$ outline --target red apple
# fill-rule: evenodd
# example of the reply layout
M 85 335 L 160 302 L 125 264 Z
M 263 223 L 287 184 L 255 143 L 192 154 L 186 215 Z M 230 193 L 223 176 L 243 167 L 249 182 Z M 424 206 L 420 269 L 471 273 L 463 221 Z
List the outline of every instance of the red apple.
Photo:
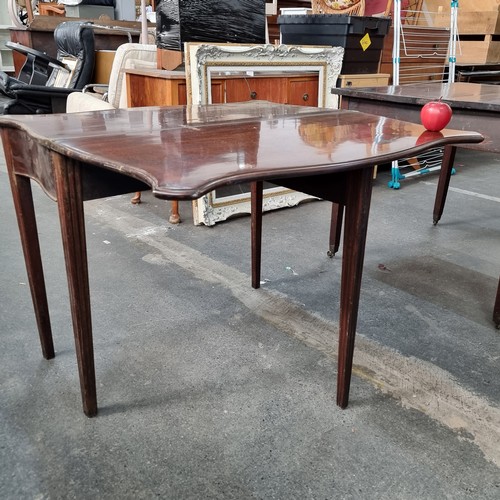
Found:
M 450 122 L 452 115 L 452 110 L 449 105 L 441 101 L 431 101 L 424 105 L 421 110 L 421 123 L 428 131 L 440 131 Z

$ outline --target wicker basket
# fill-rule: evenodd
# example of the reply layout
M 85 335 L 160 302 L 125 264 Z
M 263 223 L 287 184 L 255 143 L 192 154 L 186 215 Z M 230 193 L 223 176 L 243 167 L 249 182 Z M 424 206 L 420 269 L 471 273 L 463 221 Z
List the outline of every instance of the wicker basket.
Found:
M 345 14 L 363 16 L 365 9 L 365 0 L 361 0 L 357 3 L 351 6 L 344 9 L 333 8 L 332 4 L 337 3 L 333 0 L 311 0 L 313 14 Z

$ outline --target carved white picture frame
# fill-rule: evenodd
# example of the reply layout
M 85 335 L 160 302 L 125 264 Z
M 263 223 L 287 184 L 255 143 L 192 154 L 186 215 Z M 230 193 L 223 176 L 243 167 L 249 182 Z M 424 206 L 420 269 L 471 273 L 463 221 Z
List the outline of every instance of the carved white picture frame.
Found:
M 185 47 L 185 58 L 188 104 L 211 104 L 211 78 L 220 78 L 223 73 L 242 73 L 251 76 L 261 73 L 300 73 L 309 72 L 318 74 L 318 107 L 338 108 L 337 95 L 331 94 L 330 89 L 335 86 L 340 73 L 344 52 L 342 47 L 289 46 L 285 45 L 254 45 L 187 43 Z M 251 212 L 249 191 L 223 197 L 214 191 L 193 202 L 193 216 L 195 224 L 213 225 L 237 214 L 247 214 Z M 264 189 L 263 211 L 294 206 L 307 199 L 313 199 L 308 195 L 281 187 L 273 187 Z

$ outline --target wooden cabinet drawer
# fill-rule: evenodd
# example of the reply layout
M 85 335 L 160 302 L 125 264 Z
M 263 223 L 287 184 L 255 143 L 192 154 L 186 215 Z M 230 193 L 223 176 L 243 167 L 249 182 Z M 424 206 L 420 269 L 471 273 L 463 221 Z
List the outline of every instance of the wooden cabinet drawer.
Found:
M 284 92 L 284 83 L 285 79 L 280 77 L 269 77 L 265 78 L 255 77 L 241 77 L 237 78 L 230 78 L 225 81 L 226 95 L 226 102 L 239 102 L 251 100 L 265 100 L 282 103 L 285 102 L 286 96 Z
M 318 106 L 318 76 L 308 76 L 306 77 L 293 77 L 288 79 L 287 86 L 287 98 L 286 103 L 289 104 L 309 106 Z
M 361 74 L 343 75 L 339 75 L 339 87 L 343 88 L 348 87 L 368 87 L 385 86 L 389 84 L 390 74 L 376 73 L 378 74 Z

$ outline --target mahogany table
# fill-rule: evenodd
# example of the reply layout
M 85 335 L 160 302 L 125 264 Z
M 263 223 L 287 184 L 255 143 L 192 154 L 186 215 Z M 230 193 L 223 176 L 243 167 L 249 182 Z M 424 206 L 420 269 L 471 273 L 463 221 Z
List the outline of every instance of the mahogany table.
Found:
M 97 414 L 97 406 L 83 201 L 150 188 L 155 196 L 164 199 L 195 199 L 220 186 L 244 182 L 258 183 L 269 181 L 341 204 L 346 207 L 346 218 L 341 283 L 337 403 L 345 409 L 348 400 L 366 235 L 371 195 L 373 166 L 447 144 L 478 143 L 483 139 L 479 133 L 446 130 L 441 133 L 426 133 L 421 125 L 354 112 L 283 105 L 258 101 L 253 103 L 120 109 L 87 113 L 1 117 L 0 128 L 43 354 L 46 359 L 55 357 L 30 180 L 35 180 L 52 199 L 57 201 L 68 280 L 73 328 L 84 412 L 88 417 Z

